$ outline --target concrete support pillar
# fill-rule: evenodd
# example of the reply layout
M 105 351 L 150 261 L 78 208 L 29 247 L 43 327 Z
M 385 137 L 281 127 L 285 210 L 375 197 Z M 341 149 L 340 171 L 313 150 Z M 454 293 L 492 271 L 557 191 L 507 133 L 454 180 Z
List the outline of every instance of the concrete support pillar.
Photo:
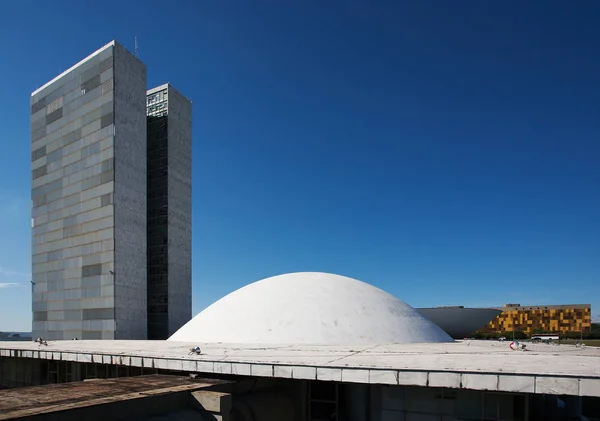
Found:
M 71 362 L 72 381 L 81 381 L 84 379 L 83 378 L 81 370 L 81 364 L 76 362 Z
M 200 410 L 208 415 L 212 419 L 216 419 L 226 421 L 230 420 L 230 415 L 233 404 L 233 398 L 231 394 L 205 390 L 201 390 L 190 393 L 190 397 L 191 401 L 190 402 L 191 406 Z

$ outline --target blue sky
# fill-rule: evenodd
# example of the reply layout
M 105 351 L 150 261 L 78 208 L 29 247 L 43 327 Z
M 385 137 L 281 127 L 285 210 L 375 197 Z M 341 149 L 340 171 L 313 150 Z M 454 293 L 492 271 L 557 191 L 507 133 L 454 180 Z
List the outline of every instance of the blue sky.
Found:
M 4 21 L 0 28 L 0 76 L 2 80 L 0 182 L 0 330 L 30 330 L 30 190 L 29 93 L 114 38 L 133 51 L 134 36 L 138 36 L 140 57 L 148 66 L 148 87 L 168 82 L 193 100 L 194 183 L 193 212 L 193 306 L 196 313 L 224 294 L 263 277 L 296 271 L 327 271 L 357 278 L 385 289 L 414 306 L 443 305 L 492 306 L 514 301 L 523 304 L 592 303 L 594 314 L 600 314 L 600 120 L 597 113 L 600 94 L 600 3 L 596 1 L 420 1 L 416 2 L 302 1 L 106 1 L 92 10 L 84 1 L 39 2 L 26 0 L 3 4 Z

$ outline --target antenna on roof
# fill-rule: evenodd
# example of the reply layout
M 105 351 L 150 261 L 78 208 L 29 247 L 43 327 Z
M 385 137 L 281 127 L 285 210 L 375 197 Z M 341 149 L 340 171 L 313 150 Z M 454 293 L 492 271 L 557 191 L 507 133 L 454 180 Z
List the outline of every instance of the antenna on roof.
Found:
M 138 47 L 137 36 L 135 36 L 134 41 L 134 54 L 137 59 L 138 57 Z

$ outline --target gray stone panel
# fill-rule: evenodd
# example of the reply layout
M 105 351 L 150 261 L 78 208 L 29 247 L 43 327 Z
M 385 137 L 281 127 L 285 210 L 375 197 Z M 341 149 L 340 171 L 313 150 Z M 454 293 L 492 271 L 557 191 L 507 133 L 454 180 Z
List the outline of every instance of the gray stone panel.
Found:
M 68 145 L 81 138 L 81 128 L 77 128 L 69 132 L 63 137 L 63 141 L 65 146 Z
M 95 309 L 84 309 L 82 312 L 82 320 L 91 320 L 110 319 L 114 319 L 114 309 L 110 308 L 99 308 Z
M 34 311 L 33 316 L 33 321 L 47 321 L 48 319 L 48 312 L 46 311 Z
M 47 167 L 48 166 L 44 165 L 41 167 L 37 168 L 32 171 L 32 177 L 34 180 L 47 174 Z
M 104 81 L 101 86 L 101 93 L 104 94 L 113 90 L 114 86 L 114 79 L 111 78 L 111 79 Z
M 81 274 L 82 278 L 89 277 L 98 276 L 102 274 L 102 265 L 100 264 L 94 264 L 90 265 L 82 266 Z
M 31 157 L 32 162 L 37 160 L 45 156 L 46 154 L 46 146 L 43 146 L 37 149 L 32 152 Z
M 100 81 L 100 74 L 98 74 L 83 83 L 81 87 L 82 92 L 90 92 L 94 89 L 100 86 L 101 82 Z
M 112 112 L 108 114 L 106 114 L 101 117 L 101 128 L 107 127 L 108 125 L 113 124 L 114 117 Z
M 168 160 L 169 176 L 168 180 L 169 198 L 168 216 L 169 220 L 169 279 L 168 284 L 169 306 L 169 336 L 191 319 L 192 315 L 191 298 L 192 293 L 191 278 L 192 216 L 191 200 L 192 188 L 191 184 L 192 166 L 192 117 L 191 102 L 183 96 L 176 90 L 169 86 L 169 110 L 168 143 L 169 147 Z
M 145 66 L 117 44 L 109 47 L 91 57 L 32 95 L 31 100 L 32 218 L 32 268 L 34 287 L 32 307 L 36 313 L 33 325 L 34 334 L 51 339 L 69 339 L 73 336 L 95 339 L 142 339 L 146 337 L 146 169 Z
M 62 118 L 63 114 L 63 110 L 64 109 L 60 108 L 59 109 L 52 112 L 46 116 L 46 125 L 48 125 L 52 123 L 61 118 Z
M 111 46 L 106 46 L 103 51 L 99 52 L 84 62 L 75 67 L 59 79 L 37 91 L 33 94 L 30 101 L 32 105 L 40 101 L 45 100 L 49 103 L 51 102 L 59 96 L 65 94 L 65 88 L 69 88 L 74 86 L 78 86 L 82 82 L 81 77 L 87 70 L 112 57 L 114 48 Z
M 50 164 L 62 158 L 64 151 L 63 147 L 60 149 L 56 150 L 48 154 L 46 158 L 46 164 Z
M 103 337 L 103 332 L 101 331 L 84 331 L 83 330 L 81 339 L 86 340 L 97 340 L 106 339 L 104 338 Z
M 98 64 L 89 69 L 82 73 L 81 80 L 89 80 L 96 76 L 98 76 L 103 73 L 107 70 L 113 67 L 113 60 L 111 56 Z
M 146 253 L 146 115 L 145 111 L 146 95 L 146 72 L 145 65 L 118 44 L 115 49 L 114 84 L 114 124 L 115 128 L 114 197 L 115 227 L 115 301 L 116 339 L 143 339 L 147 338 L 146 313 L 146 264 L 147 260 Z M 133 200 L 139 204 L 134 207 L 127 206 Z
M 46 98 L 41 98 L 39 101 L 31 105 L 31 114 L 34 114 L 43 109 L 46 107 Z
M 68 310 L 63 312 L 63 316 L 64 320 L 82 320 L 82 312 L 79 310 Z
M 82 332 L 82 308 L 87 316 L 96 316 L 88 309 L 100 309 L 103 316 L 111 314 L 114 320 L 114 296 L 104 298 L 102 294 L 103 281 L 112 286 L 113 276 L 107 273 L 115 267 L 114 246 L 103 247 L 105 240 L 114 245 L 114 214 L 111 204 L 100 198 L 107 196 L 111 197 L 114 190 L 113 176 L 113 125 L 101 129 L 101 119 L 113 110 L 113 90 L 102 90 L 100 84 L 109 82 L 107 70 L 112 68 L 114 48 L 110 47 L 32 96 L 31 138 L 32 142 L 32 196 L 33 202 L 32 255 L 34 290 L 32 306 L 35 312 L 34 335 L 57 339 L 70 339 L 72 332 Z M 93 335 L 98 338 L 103 337 L 101 323 L 100 332 Z M 109 332 L 104 337 L 115 336 Z
M 41 139 L 46 136 L 46 126 L 32 132 L 31 137 L 31 141 L 32 143 L 37 141 Z
M 108 193 L 109 194 L 102 195 L 101 198 L 101 205 L 102 207 L 107 206 L 110 204 L 112 204 L 112 194 Z
M 46 123 L 46 119 L 45 117 L 43 118 L 39 118 L 34 121 L 31 122 L 31 131 L 33 132 L 37 131 L 41 129 L 45 129 Z

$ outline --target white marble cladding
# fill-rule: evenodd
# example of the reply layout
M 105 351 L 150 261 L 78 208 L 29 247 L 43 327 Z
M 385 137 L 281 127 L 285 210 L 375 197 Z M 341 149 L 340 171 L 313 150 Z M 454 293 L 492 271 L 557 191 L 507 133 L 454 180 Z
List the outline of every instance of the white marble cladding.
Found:
M 118 44 L 115 48 L 115 61 L 119 63 L 115 68 L 115 203 L 115 299 L 116 325 L 115 339 L 143 339 L 147 337 L 147 292 L 146 199 L 146 66 Z
M 169 86 L 168 91 L 169 96 L 168 129 L 168 321 L 169 337 L 192 318 L 191 296 L 192 292 L 191 278 L 192 218 L 192 109 L 191 102 L 176 90 Z

